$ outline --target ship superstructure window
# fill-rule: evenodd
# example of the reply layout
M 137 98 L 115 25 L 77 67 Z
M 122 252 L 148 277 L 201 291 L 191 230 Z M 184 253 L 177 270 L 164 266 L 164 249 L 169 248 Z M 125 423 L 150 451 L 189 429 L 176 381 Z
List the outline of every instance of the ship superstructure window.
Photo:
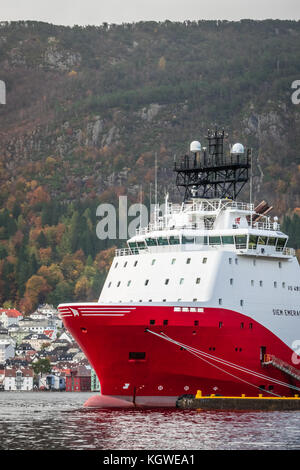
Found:
M 193 244 L 195 242 L 195 238 L 191 236 L 184 236 L 183 234 L 182 239 L 182 244 Z
M 285 288 L 285 282 L 282 282 L 282 288 Z
M 167 279 L 169 278 L 165 279 L 165 285 L 168 285 L 169 283 L 169 279 Z
M 258 239 L 258 245 L 266 245 L 267 243 L 267 238 L 269 237 L 265 237 L 259 236 Z
M 151 261 L 151 265 L 154 265 L 156 261 L 156 259 L 154 259 Z
M 203 245 L 207 245 L 208 239 L 208 237 L 206 236 L 196 236 L 195 239 L 195 243 L 198 244 Z
M 108 288 L 110 288 L 112 283 L 110 282 L 109 281 Z
M 196 278 L 196 284 L 200 284 L 201 278 L 197 277 L 199 278 Z
M 187 258 L 186 263 L 186 264 L 190 264 L 191 260 L 191 258 Z
M 180 240 L 179 236 L 170 236 L 169 239 L 169 244 L 171 245 L 175 245 L 180 244 Z
M 247 236 L 245 235 L 237 235 L 236 237 L 235 235 L 235 240 L 236 248 L 246 248 L 247 244 Z
M 275 246 L 276 244 L 277 239 L 274 237 L 269 237 L 268 240 L 268 245 L 271 246 Z
M 127 265 L 127 261 L 126 261 L 123 266 L 125 268 Z
M 116 269 L 118 265 L 118 262 L 117 262 L 114 267 Z
M 209 244 L 212 245 L 220 245 L 221 243 L 221 237 L 219 236 L 210 236 L 209 239 Z
M 238 262 L 238 258 L 235 258 L 235 263 L 237 266 Z
M 251 286 L 254 286 L 254 280 L 251 280 Z
M 230 285 L 233 285 L 233 280 L 234 282 L 233 278 L 230 278 Z
M 149 279 L 146 279 L 144 285 L 147 286 L 149 282 Z
M 244 300 L 241 299 L 240 302 L 240 306 L 243 306 L 244 304 Z
M 203 264 L 206 264 L 207 263 L 207 259 L 205 256 L 202 261 Z
M 118 288 L 120 286 L 121 282 L 122 281 L 118 281 L 117 286 Z
M 280 269 L 282 266 L 282 264 L 279 260 L 279 264 L 278 262 L 279 266 Z
M 234 237 L 232 236 L 223 236 L 221 237 L 222 241 L 222 244 L 225 245 L 230 244 L 234 244 Z
M 249 249 L 256 249 L 257 245 L 257 243 L 258 237 L 253 235 L 250 235 L 249 238 Z
M 232 265 L 232 258 L 230 258 L 228 260 L 230 265 L 231 263 Z
M 168 245 L 168 238 L 166 237 L 159 237 L 158 240 L 158 245 L 159 245 L 163 246 Z
M 181 278 L 179 282 L 180 285 L 182 285 L 184 281 L 184 278 Z
M 146 240 L 145 240 L 148 246 L 157 246 L 157 239 L 155 238 L 146 238 Z
M 222 305 L 222 298 L 219 298 L 219 305 Z
M 283 251 L 284 248 L 287 240 L 286 238 L 278 238 L 276 248 L 277 251 Z
M 131 281 L 130 279 L 127 283 L 128 288 L 129 287 L 131 283 Z
M 137 247 L 140 249 L 145 249 L 146 247 L 145 241 L 138 241 L 137 243 Z
M 172 266 L 174 263 L 175 265 L 176 259 L 176 258 L 173 258 L 171 261 Z
M 259 282 L 260 287 L 264 286 L 263 285 L 263 281 L 261 279 Z
M 163 325 L 168 325 L 168 320 L 163 320 Z
M 278 282 L 274 281 L 274 288 L 277 288 L 277 283 Z
M 197 320 L 194 321 L 194 326 L 198 326 L 199 325 L 199 321 Z
M 137 259 L 134 263 L 134 267 L 136 267 L 138 263 Z

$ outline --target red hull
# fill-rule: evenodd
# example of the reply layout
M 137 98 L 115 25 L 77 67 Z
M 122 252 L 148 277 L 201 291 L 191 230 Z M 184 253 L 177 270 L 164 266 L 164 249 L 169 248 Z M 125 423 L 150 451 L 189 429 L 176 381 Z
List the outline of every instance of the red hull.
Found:
M 271 332 L 251 318 L 230 310 L 215 308 L 205 308 L 201 311 L 174 311 L 174 307 L 166 306 L 79 304 L 63 304 L 59 309 L 65 325 L 84 352 L 99 377 L 102 395 L 133 402 L 138 405 L 174 406 L 178 397 L 184 394 L 194 394 L 200 389 L 204 395 L 209 394 L 232 396 L 244 394 L 254 396 L 262 393 L 266 396 L 270 396 L 268 391 L 285 396 L 293 396 L 296 392 L 291 388 L 274 383 L 270 379 L 276 379 L 293 386 L 299 386 L 299 382 L 272 366 L 262 366 L 262 353 L 272 354 L 292 365 L 292 350 Z M 162 332 L 175 340 L 258 373 L 266 375 L 269 379 L 262 379 L 210 360 L 196 357 L 189 352 L 146 331 Z M 263 386 L 264 390 L 256 388 Z

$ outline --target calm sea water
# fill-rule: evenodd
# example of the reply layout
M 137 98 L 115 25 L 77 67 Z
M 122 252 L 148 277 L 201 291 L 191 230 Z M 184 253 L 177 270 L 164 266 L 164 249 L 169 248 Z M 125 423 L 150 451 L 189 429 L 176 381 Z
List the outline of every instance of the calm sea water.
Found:
M 7 450 L 168 450 L 291 450 L 300 449 L 300 412 L 255 412 L 199 411 L 160 409 L 91 410 L 83 407 L 84 402 L 95 393 L 0 392 L 0 450 Z

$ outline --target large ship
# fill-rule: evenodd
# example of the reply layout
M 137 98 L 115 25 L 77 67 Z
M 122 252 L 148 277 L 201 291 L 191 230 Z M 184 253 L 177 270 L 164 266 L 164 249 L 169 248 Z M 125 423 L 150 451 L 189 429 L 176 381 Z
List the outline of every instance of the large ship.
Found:
M 228 154 L 224 150 L 225 131 L 207 131 L 208 147 L 202 148 L 200 142 L 194 140 L 190 146 L 190 152 L 174 164 L 177 186 L 185 191 L 182 204 L 170 204 L 167 196 L 162 214 L 157 203 L 149 226 L 138 228 L 135 235 L 127 241 L 127 248 L 117 249 L 98 302 L 90 303 L 64 303 L 58 307 L 65 326 L 81 347 L 98 376 L 101 386 L 101 393 L 87 401 L 87 406 L 99 406 L 109 404 L 152 406 L 175 406 L 178 397 L 187 394 L 196 394 L 199 389 L 203 395 L 238 396 L 242 394 L 250 396 L 292 396 L 300 392 L 300 358 L 297 353 L 300 345 L 300 278 L 299 265 L 293 249 L 287 247 L 288 236 L 281 231 L 277 217 L 270 217 L 271 208 L 264 201 L 255 207 L 252 201 L 252 151 L 239 143 L 228 147 Z M 249 202 L 238 202 L 238 195 L 250 179 Z

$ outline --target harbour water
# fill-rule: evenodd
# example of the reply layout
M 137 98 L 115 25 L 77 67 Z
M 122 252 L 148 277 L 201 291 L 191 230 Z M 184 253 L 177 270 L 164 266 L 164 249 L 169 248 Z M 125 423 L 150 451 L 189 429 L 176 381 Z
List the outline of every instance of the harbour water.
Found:
M 156 450 L 300 450 L 300 412 L 250 412 L 206 411 L 167 409 L 135 409 L 95 410 L 84 408 L 83 404 L 93 393 L 25 392 L 0 392 L 0 450 Z

